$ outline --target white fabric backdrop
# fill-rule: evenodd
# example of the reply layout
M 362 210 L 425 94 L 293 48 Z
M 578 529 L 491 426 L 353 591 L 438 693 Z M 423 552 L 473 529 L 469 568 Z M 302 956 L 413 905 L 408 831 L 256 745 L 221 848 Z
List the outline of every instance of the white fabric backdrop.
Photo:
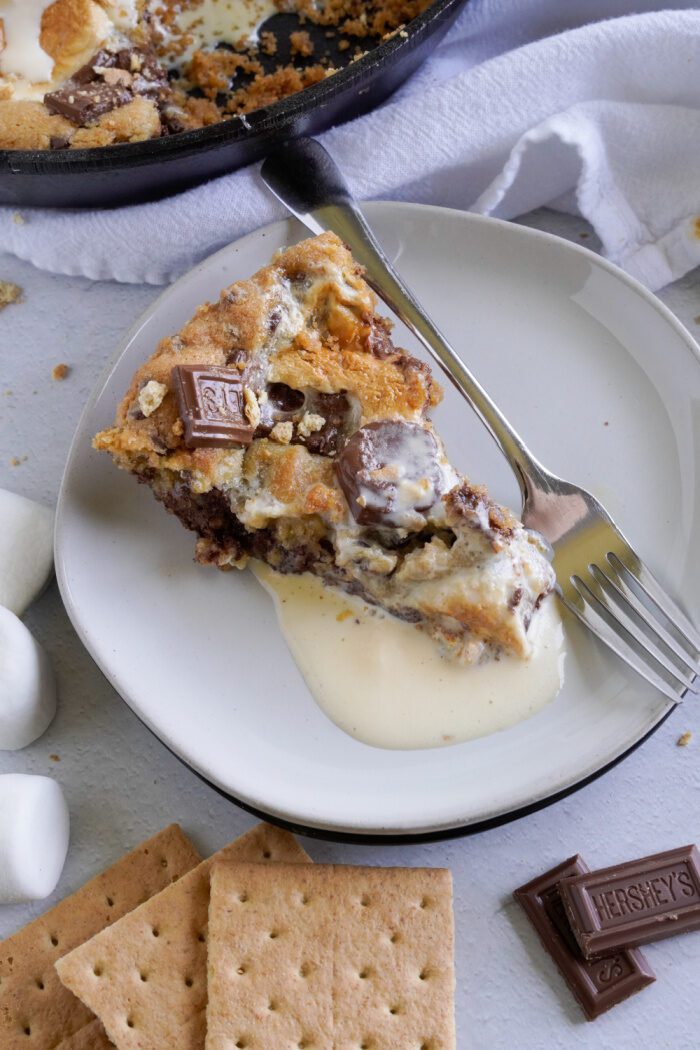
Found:
M 674 10 L 657 10 L 659 4 L 618 0 L 471 0 L 452 31 L 428 62 L 383 108 L 322 135 L 359 198 L 388 198 L 427 202 L 512 218 L 544 204 L 584 215 L 596 228 L 606 255 L 651 287 L 657 289 L 700 263 L 700 12 L 695 4 L 677 4 Z M 253 166 L 161 202 L 98 212 L 58 212 L 23 209 L 24 225 L 17 224 L 12 209 L 0 209 L 0 245 L 24 259 L 55 272 L 131 282 L 168 283 L 201 258 L 239 236 L 284 214 L 262 185 Z

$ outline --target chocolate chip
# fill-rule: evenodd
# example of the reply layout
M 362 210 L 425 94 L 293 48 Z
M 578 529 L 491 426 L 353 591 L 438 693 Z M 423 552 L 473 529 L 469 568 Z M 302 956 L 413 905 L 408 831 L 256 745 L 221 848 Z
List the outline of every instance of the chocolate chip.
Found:
M 310 392 L 307 396 L 305 406 L 308 411 L 321 417 L 326 421 L 321 429 L 312 433 L 301 442 L 313 453 L 328 456 L 335 455 L 343 443 L 351 419 L 351 406 L 345 392 L 333 393 Z
M 73 74 L 71 78 L 72 82 L 78 84 L 85 84 L 95 82 L 98 77 L 94 67 L 111 68 L 117 65 L 116 53 L 101 49 L 84 65 Z
M 389 323 L 382 318 L 375 318 L 372 323 L 367 340 L 368 351 L 374 356 L 380 359 L 385 359 L 397 355 L 398 353 L 391 340 Z
M 301 409 L 305 402 L 305 394 L 301 391 L 293 388 L 283 383 L 272 383 L 267 387 L 268 401 L 272 409 L 273 413 L 284 414 L 293 413 Z
M 508 604 L 510 609 L 514 610 L 520 603 L 522 599 L 524 593 L 522 588 L 518 586 L 514 591 L 510 599 Z

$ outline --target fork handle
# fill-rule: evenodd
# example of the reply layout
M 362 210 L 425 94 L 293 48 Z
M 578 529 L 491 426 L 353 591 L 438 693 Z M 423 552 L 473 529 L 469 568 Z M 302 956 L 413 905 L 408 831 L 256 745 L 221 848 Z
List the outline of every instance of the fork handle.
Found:
M 348 245 L 357 261 L 364 267 L 369 285 L 421 342 L 486 426 L 514 470 L 524 499 L 533 488 L 546 488 L 547 471 L 537 460 L 423 308 L 388 260 L 351 195 L 342 174 L 326 149 L 313 139 L 299 138 L 285 144 L 263 162 L 261 176 L 278 199 L 314 234 L 333 231 Z

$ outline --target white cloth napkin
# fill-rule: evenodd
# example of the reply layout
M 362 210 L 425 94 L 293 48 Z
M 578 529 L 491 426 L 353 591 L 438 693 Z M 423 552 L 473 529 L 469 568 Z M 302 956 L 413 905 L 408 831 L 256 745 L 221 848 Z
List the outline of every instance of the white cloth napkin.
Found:
M 700 12 L 680 3 L 674 11 L 655 11 L 655 3 L 593 0 L 471 0 L 453 30 L 418 74 L 383 108 L 322 135 L 359 199 L 386 198 L 435 203 L 511 219 L 543 204 L 582 215 L 594 226 L 607 256 L 654 290 L 700 264 Z M 285 214 L 264 188 L 254 166 L 163 201 L 108 211 L 74 212 L 23 209 L 24 224 L 18 224 L 12 209 L 0 209 L 0 246 L 39 267 L 61 273 L 131 282 L 166 283 L 214 250 L 249 231 Z

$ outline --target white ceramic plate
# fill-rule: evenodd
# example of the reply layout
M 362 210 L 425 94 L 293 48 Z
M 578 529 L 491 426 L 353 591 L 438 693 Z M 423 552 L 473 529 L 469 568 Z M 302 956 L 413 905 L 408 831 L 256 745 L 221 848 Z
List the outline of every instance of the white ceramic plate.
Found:
M 160 507 L 147 491 L 90 448 L 91 435 L 109 423 L 136 367 L 150 354 L 160 338 L 179 329 L 197 305 L 268 262 L 273 251 L 304 236 L 302 228 L 290 220 L 258 231 L 211 257 L 165 292 L 130 332 L 80 422 L 65 474 L 56 523 L 56 565 L 64 601 L 82 640 L 110 681 L 149 728 L 192 768 L 233 799 L 275 818 L 316 829 L 370 835 L 411 835 L 465 828 L 506 818 L 571 790 L 625 754 L 656 726 L 668 711 L 666 702 L 579 628 L 568 622 L 567 682 L 557 700 L 534 717 L 502 733 L 444 749 L 401 752 L 377 750 L 351 739 L 329 722 L 313 701 L 281 638 L 270 601 L 249 574 L 221 573 L 193 564 L 194 538 Z M 559 475 L 579 482 L 599 496 L 657 574 L 697 619 L 700 609 L 700 499 L 700 370 L 693 340 L 662 304 L 619 271 L 582 248 L 526 228 L 432 207 L 374 202 L 365 212 L 391 258 L 540 459 Z M 450 388 L 435 418 L 457 467 L 488 486 L 496 499 L 519 508 L 518 490 L 506 463 L 468 408 Z M 399 327 L 398 342 L 416 351 L 417 343 Z

